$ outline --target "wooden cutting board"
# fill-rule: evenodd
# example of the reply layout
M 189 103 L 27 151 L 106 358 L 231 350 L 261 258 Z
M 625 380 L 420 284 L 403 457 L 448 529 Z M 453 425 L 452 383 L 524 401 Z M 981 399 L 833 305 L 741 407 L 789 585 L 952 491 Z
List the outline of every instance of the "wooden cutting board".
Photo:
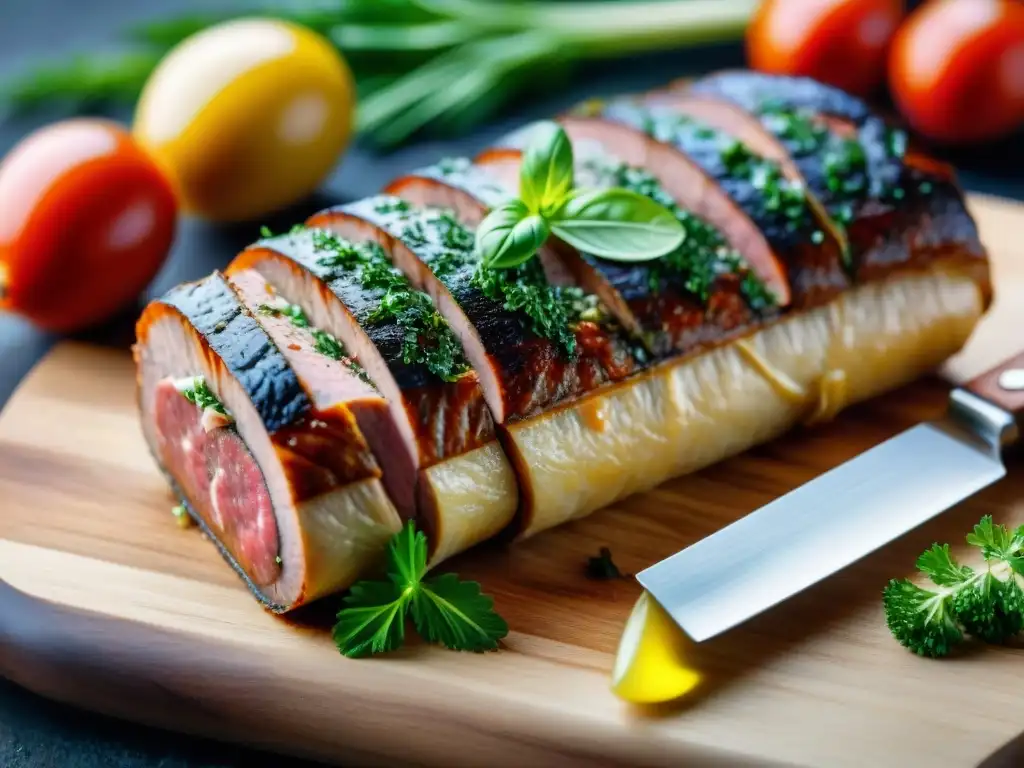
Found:
M 508 549 L 487 546 L 452 562 L 450 568 L 482 582 L 513 629 L 500 652 L 482 655 L 459 654 L 415 644 L 389 657 L 355 661 L 339 657 L 326 630 L 336 604 L 329 602 L 286 621 L 263 612 L 199 532 L 178 530 L 169 512 L 174 501 L 145 448 L 136 420 L 132 364 L 127 353 L 65 343 L 33 370 L 0 417 L 0 578 L 10 586 L 0 588 L 0 673 L 44 695 L 133 720 L 345 764 L 544 765 L 759 763 L 847 766 L 972 766 L 1024 729 L 1020 692 L 1024 683 L 1024 650 L 971 646 L 959 657 L 935 662 L 914 657 L 892 641 L 883 623 L 879 594 L 887 579 L 908 573 L 917 554 L 934 540 L 957 542 L 985 512 L 1007 522 L 1024 523 L 1024 462 L 1011 458 L 1011 477 L 782 606 L 695 650 L 695 661 L 707 675 L 697 695 L 681 704 L 647 710 L 628 708 L 607 690 L 618 635 L 640 589 L 633 580 L 594 582 L 584 578 L 585 560 L 607 544 L 622 570 L 634 573 L 916 422 L 941 413 L 948 384 L 936 377 L 849 411 L 832 424 L 808 429 Z M 959 381 L 1017 350 L 1024 340 L 1024 207 L 977 197 L 971 202 L 994 262 L 997 301 L 968 346 L 943 373 Z

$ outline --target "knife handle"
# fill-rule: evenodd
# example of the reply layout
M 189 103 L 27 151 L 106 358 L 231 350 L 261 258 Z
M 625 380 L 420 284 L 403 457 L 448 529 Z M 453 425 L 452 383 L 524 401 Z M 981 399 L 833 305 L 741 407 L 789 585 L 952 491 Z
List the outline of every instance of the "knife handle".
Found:
M 1024 352 L 1006 360 L 1000 364 L 970 381 L 966 386 L 968 390 L 1018 417 L 1024 416 Z

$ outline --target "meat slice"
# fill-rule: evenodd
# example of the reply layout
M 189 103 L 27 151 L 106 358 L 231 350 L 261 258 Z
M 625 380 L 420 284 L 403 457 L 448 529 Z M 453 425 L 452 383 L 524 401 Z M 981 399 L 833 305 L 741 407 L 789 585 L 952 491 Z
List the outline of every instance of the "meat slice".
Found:
M 431 540 L 436 563 L 440 553 L 457 545 L 449 537 L 472 536 L 471 544 L 496 533 L 510 521 L 519 500 L 513 473 L 494 436 L 494 425 L 475 373 L 469 368 L 459 343 L 426 295 L 416 291 L 376 244 L 346 242 L 326 232 L 300 227 L 285 235 L 264 239 L 240 253 L 227 270 L 232 280 L 241 283 L 253 272 L 275 292 L 267 297 L 298 307 L 309 324 L 332 337 L 358 362 L 359 374 L 366 377 L 389 405 L 387 411 L 365 412 L 363 431 L 382 468 L 385 487 L 403 518 L 415 518 Z M 501 491 L 475 501 L 467 497 L 474 490 L 441 482 L 453 469 L 431 473 L 431 468 L 457 459 L 476 468 L 486 466 L 491 487 Z M 471 522 L 466 518 L 478 506 Z M 260 317 L 269 323 L 269 312 Z
M 406 201 L 392 196 L 380 196 L 317 213 L 306 224 L 330 230 L 347 239 L 374 239 L 388 253 L 396 266 L 418 287 L 429 293 L 459 338 L 480 380 L 487 402 L 499 423 L 524 418 L 602 385 L 629 376 L 638 364 L 628 341 L 605 316 L 594 297 L 586 297 L 580 289 L 549 285 L 536 259 L 512 270 L 478 270 L 473 235 L 449 211 L 416 208 Z
M 382 456 L 384 465 L 395 452 L 395 445 L 401 438 L 388 411 L 388 404 L 372 384 L 366 372 L 336 337 L 311 325 L 303 310 L 297 305 L 288 303 L 256 269 L 241 269 L 230 273 L 229 282 L 248 312 L 254 316 L 286 360 L 316 409 L 321 413 L 338 413 L 355 422 L 366 447 L 363 452 L 376 465 L 376 456 Z M 385 488 L 390 475 L 390 470 L 385 477 Z
M 559 259 L 576 282 L 599 297 L 630 331 L 641 336 L 647 349 L 658 357 L 720 343 L 748 328 L 755 319 L 766 319 L 775 313 L 774 301 L 740 256 L 728 248 L 721 232 L 675 203 L 654 175 L 642 168 L 631 167 L 616 157 L 602 144 L 591 139 L 577 139 L 573 146 L 577 187 L 584 188 L 624 187 L 649 197 L 673 211 L 688 234 L 676 252 L 653 262 L 625 263 L 580 253 L 564 244 L 558 250 Z M 530 125 L 479 155 L 477 162 L 508 185 L 517 183 L 523 148 L 530 139 Z
M 803 183 L 786 179 L 778 164 L 762 156 L 753 148 L 734 137 L 705 123 L 662 106 L 645 106 L 630 98 L 610 101 L 599 108 L 601 117 L 631 126 L 682 152 L 719 186 L 731 201 L 763 235 L 785 266 L 794 307 L 809 307 L 823 304 L 849 286 L 850 282 L 845 268 L 841 249 L 833 237 L 825 235 L 831 230 L 820 223 L 808 201 Z
M 648 170 L 680 208 L 689 212 L 721 233 L 729 250 L 741 255 L 772 297 L 775 305 L 784 307 L 790 304 L 791 291 L 785 267 L 765 236 L 746 212 L 697 163 L 671 143 L 657 141 L 643 130 L 627 123 L 584 114 L 562 116 L 559 120 L 575 147 L 582 142 L 595 142 L 628 166 Z
M 857 280 L 876 280 L 899 268 L 919 268 L 938 256 L 954 254 L 973 263 L 985 257 L 975 226 L 951 171 L 909 150 L 906 132 L 875 115 L 862 100 L 832 87 L 811 80 L 743 72 L 726 72 L 693 83 L 686 92 L 705 100 L 720 100 L 740 106 L 755 118 L 784 145 L 812 191 L 847 238 Z
M 879 192 L 898 183 L 902 175 L 902 159 L 891 149 L 892 131 L 884 119 L 874 113 L 866 103 L 851 94 L 808 78 L 773 75 L 749 71 L 724 71 L 679 87 L 698 95 L 722 97 L 758 115 L 781 114 L 804 111 L 837 118 L 850 125 L 859 138 L 865 154 L 865 165 L 870 187 Z M 786 133 L 784 121 L 775 121 L 776 134 Z M 769 117 L 769 129 L 774 119 Z
M 245 309 L 223 275 L 215 273 L 204 280 L 179 287 L 147 307 L 138 323 L 134 353 L 138 368 L 143 433 L 156 460 L 192 514 L 256 595 L 272 610 L 285 611 L 347 586 L 378 559 L 384 544 L 401 523 L 380 482 L 381 473 L 351 413 L 342 408 L 322 410 L 306 390 L 272 339 Z
M 780 137 L 767 128 L 758 117 L 731 102 L 717 97 L 670 90 L 652 92 L 640 98 L 643 103 L 665 109 L 701 122 L 745 144 L 760 156 L 777 164 L 783 177 L 790 182 L 804 187 L 809 205 L 819 226 L 827 237 L 835 240 L 836 246 L 846 254 L 849 247 L 844 231 L 829 214 L 820 198 L 820 191 L 811 188 L 791 153 L 792 146 L 798 146 L 808 138 L 784 131 Z

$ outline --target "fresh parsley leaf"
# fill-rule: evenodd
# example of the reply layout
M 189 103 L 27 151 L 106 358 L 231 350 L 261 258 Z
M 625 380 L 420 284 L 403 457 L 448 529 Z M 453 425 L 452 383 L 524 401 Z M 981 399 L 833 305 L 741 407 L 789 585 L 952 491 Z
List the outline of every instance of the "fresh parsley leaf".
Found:
M 985 515 L 967 537 L 967 543 L 981 548 L 983 556 L 986 560 L 997 559 L 1007 559 L 1015 557 L 1024 546 L 1024 525 L 1012 533 L 1003 525 L 994 523 L 991 515 Z
M 991 516 L 984 516 L 966 538 L 967 543 L 979 549 L 982 557 L 982 567 L 978 570 L 959 564 L 951 552 L 948 544 L 934 544 L 917 559 L 917 569 L 935 585 L 935 589 L 923 588 L 906 579 L 890 581 L 882 594 L 887 625 L 898 642 L 922 656 L 945 656 L 967 633 L 989 643 L 1002 643 L 1024 631 L 1024 590 L 1019 570 L 1024 559 L 1024 528 L 1012 532 L 1004 526 L 993 523 Z
M 1014 581 L 1003 581 L 989 572 L 981 574 L 957 592 L 953 599 L 954 612 L 966 631 L 988 643 L 1002 643 L 1019 633 L 1024 627 L 1024 593 Z
M 427 543 L 425 534 L 415 529 L 414 525 L 410 522 L 393 538 L 387 549 L 386 554 L 389 578 L 404 589 L 417 588 L 426 571 Z
M 946 592 L 937 592 L 924 589 L 905 579 L 890 581 L 883 593 L 886 622 L 891 632 L 900 644 L 922 656 L 939 657 L 947 655 L 952 648 L 963 640 L 963 634 L 953 613 L 951 595 Z
M 954 586 L 960 584 L 969 578 L 974 573 L 970 568 L 959 565 L 952 556 L 948 544 L 939 545 L 934 543 L 931 548 L 925 551 L 918 559 L 916 565 L 921 572 L 930 577 L 935 584 L 943 586 Z
M 410 522 L 388 542 L 386 553 L 387 581 L 361 581 L 354 585 L 345 599 L 333 632 L 334 640 L 343 656 L 358 657 L 395 650 L 403 644 L 405 623 L 410 614 L 419 635 L 428 642 L 438 643 L 452 650 L 469 651 L 493 650 L 508 631 L 507 623 L 493 610 L 493 599 L 481 593 L 479 583 L 459 580 L 454 574 L 443 574 L 424 581 L 427 559 L 427 537 Z
M 334 641 L 343 655 L 354 658 L 396 650 L 404 643 L 405 613 L 409 598 L 400 585 L 390 581 L 365 581 L 354 584 L 344 601 L 345 607 L 339 612 L 333 632 Z
M 499 640 L 508 634 L 508 625 L 493 609 L 493 599 L 481 593 L 479 584 L 460 580 L 453 574 L 444 574 L 424 582 L 414 595 L 411 606 L 413 619 L 418 632 L 426 641 L 438 643 L 452 650 L 477 652 L 496 649 Z

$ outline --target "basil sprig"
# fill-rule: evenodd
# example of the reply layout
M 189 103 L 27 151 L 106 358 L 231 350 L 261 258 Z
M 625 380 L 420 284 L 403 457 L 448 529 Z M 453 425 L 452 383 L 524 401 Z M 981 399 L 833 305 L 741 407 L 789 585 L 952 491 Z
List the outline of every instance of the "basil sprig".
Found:
M 685 231 L 680 221 L 671 211 L 647 197 L 623 188 L 580 190 L 574 189 L 574 165 L 572 145 L 562 127 L 552 122 L 543 122 L 533 129 L 529 145 L 525 148 L 520 168 L 519 198 L 495 208 L 482 221 L 476 232 L 476 249 L 484 267 L 508 269 L 520 265 L 532 258 L 552 234 L 579 250 L 609 260 L 635 262 L 654 260 L 676 250 L 685 239 Z

